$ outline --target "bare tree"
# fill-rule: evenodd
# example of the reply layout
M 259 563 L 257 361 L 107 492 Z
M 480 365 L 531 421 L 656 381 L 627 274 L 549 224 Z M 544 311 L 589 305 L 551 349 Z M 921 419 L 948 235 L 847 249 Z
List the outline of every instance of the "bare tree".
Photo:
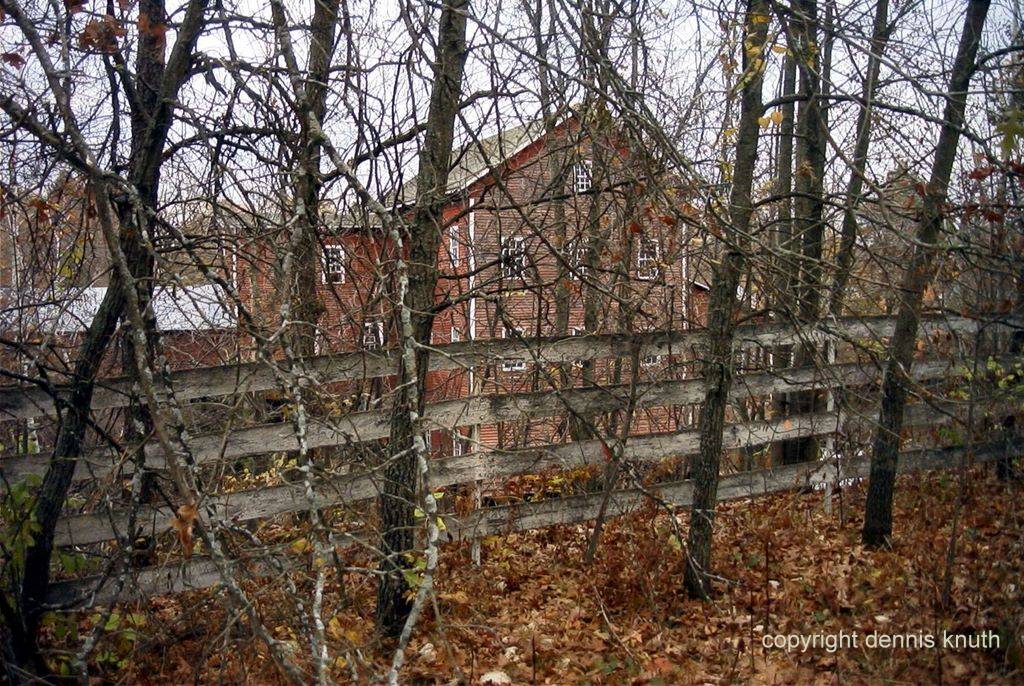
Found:
M 766 63 L 765 46 L 770 17 L 767 4 L 758 0 L 750 0 L 745 11 L 742 70 L 739 80 L 741 107 L 735 150 L 735 163 L 729 199 L 728 223 L 723 229 L 723 254 L 715 271 L 708 311 L 708 335 L 703 370 L 705 393 L 700 416 L 700 451 L 695 468 L 693 504 L 690 519 L 684 586 L 691 597 L 704 598 L 708 597 L 714 515 L 717 497 L 724 419 L 733 377 L 734 358 L 733 341 L 736 319 L 737 292 L 744 269 L 744 254 L 749 245 L 753 210 L 751 192 L 756 162 L 762 105 L 762 90 Z
M 917 224 L 913 257 L 904 274 L 896 317 L 896 328 L 889 346 L 888 357 L 881 394 L 881 408 L 873 445 L 870 479 L 862 536 L 865 545 L 878 546 L 887 545 L 892 533 L 892 512 L 895 477 L 905 406 L 911 383 L 906 374 L 912 361 L 920 318 L 923 295 L 935 272 L 936 244 L 946 220 L 945 204 L 965 114 L 968 87 L 972 76 L 989 5 L 988 0 L 970 0 L 950 80 L 939 138 L 936 144 L 930 179 L 924 188 L 923 204 Z
M 145 283 L 151 278 L 153 265 L 147 234 L 159 189 L 161 164 L 168 133 L 174 117 L 177 94 L 188 77 L 197 39 L 206 25 L 206 1 L 190 1 L 169 57 L 165 58 L 165 7 L 156 0 L 141 5 L 147 29 L 140 32 L 135 76 L 120 68 L 125 90 L 132 94 L 132 152 L 129 167 L 119 186 L 110 190 L 118 197 L 119 249 L 124 253 L 129 271 L 137 282 Z M 49 580 L 54 531 L 83 448 L 95 379 L 130 296 L 121 274 L 115 273 L 78 353 L 62 405 L 63 415 L 51 462 L 37 496 L 34 517 L 40 528 L 25 557 L 17 610 L 9 619 L 13 637 L 13 652 L 19 665 L 43 670 L 34 643 L 45 604 Z M 11 95 L 5 95 L 0 104 L 11 119 L 23 121 L 34 135 L 97 183 L 108 183 L 93 151 L 82 136 L 64 79 L 58 72 L 32 18 L 20 4 L 6 0 L 0 5 L 16 22 L 40 67 L 56 102 L 62 126 L 70 135 L 69 144 L 64 142 Z
M 822 258 L 824 243 L 824 193 L 826 157 L 826 125 L 822 92 L 822 51 L 819 40 L 817 0 L 801 0 L 794 3 L 792 20 L 788 22 L 790 47 L 797 66 L 800 98 L 795 131 L 794 185 L 793 192 L 794 241 L 797 249 L 795 278 L 790 281 L 792 309 L 788 316 L 805 323 L 816 321 L 819 313 L 824 266 Z M 817 442 L 813 437 L 782 442 L 780 461 L 784 464 L 814 460 L 817 456 Z M 812 392 L 792 393 L 788 403 L 790 411 L 797 413 L 812 412 L 816 407 L 819 394 Z M 813 346 L 800 345 L 793 359 L 797 366 L 813 364 L 816 352 Z
M 851 167 L 843 213 L 840 242 L 837 249 L 836 270 L 829 297 L 829 313 L 836 317 L 842 314 L 845 294 L 853 264 L 858 221 L 857 210 L 864 187 L 867 158 L 871 138 L 873 103 L 876 96 L 882 60 L 889 37 L 894 27 L 888 16 L 889 0 L 877 0 L 871 38 L 871 46 L 861 93 L 861 101 L 856 126 L 856 139 L 851 160 Z
M 414 550 L 415 504 L 419 485 L 417 475 L 418 455 L 424 451 L 418 419 L 422 415 L 425 402 L 425 387 L 437 273 L 437 253 L 444 227 L 442 212 L 447 191 L 455 121 L 458 114 L 466 52 L 466 29 L 468 0 L 454 0 L 443 8 L 439 21 L 425 141 L 416 178 L 416 198 L 407 235 L 403 237 L 406 253 L 397 257 L 408 262 L 408 285 L 395 304 L 395 318 L 402 336 L 403 354 L 398 377 L 399 386 L 393 404 L 388 464 L 384 472 L 384 487 L 380 499 L 383 545 L 386 557 L 381 563 L 381 574 L 377 596 L 377 625 L 384 634 L 396 636 L 402 631 L 411 608 L 407 595 L 408 585 L 401 571 L 412 564 L 406 557 Z

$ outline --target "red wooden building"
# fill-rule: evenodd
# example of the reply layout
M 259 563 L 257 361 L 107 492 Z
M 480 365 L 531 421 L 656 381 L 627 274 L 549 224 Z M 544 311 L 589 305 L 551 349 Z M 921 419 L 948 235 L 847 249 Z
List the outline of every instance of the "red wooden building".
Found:
M 453 157 L 438 256 L 440 268 L 432 342 L 436 344 L 476 339 L 570 335 L 661 329 L 683 330 L 704 325 L 708 289 L 699 277 L 704 252 L 692 228 L 697 216 L 673 176 L 631 149 L 617 132 L 599 135 L 570 115 L 549 135 L 540 121 L 509 128 L 491 137 L 467 141 Z M 318 324 L 320 351 L 381 347 L 394 338 L 389 320 L 389 252 L 378 223 L 368 214 L 356 221 L 352 212 L 329 220 L 323 240 L 319 294 L 325 311 Z M 427 380 L 429 400 L 489 393 L 546 389 L 525 349 L 523 354 L 470 370 L 432 373 Z M 272 323 L 277 306 L 272 257 L 256 243 L 239 247 L 240 255 L 269 255 L 236 259 L 236 282 L 244 303 Z M 555 422 L 533 422 L 528 426 L 484 426 L 472 434 L 482 448 L 547 441 L 563 429 Z M 672 430 L 692 421 L 692 408 L 654 408 L 638 416 L 635 430 L 641 433 Z M 685 376 L 693 371 L 685 359 L 644 358 L 640 375 L 654 379 Z M 449 427 L 438 427 L 431 437 L 436 450 L 449 454 L 471 448 L 468 428 L 452 435 Z M 393 197 L 393 204 L 400 213 L 415 197 L 415 182 L 409 182 Z M 349 389 L 363 405 L 383 390 L 368 383 Z M 600 367 L 590 379 L 610 383 L 612 369 Z M 573 369 L 573 377 L 582 384 L 581 370 Z M 587 327 L 588 297 L 591 316 Z

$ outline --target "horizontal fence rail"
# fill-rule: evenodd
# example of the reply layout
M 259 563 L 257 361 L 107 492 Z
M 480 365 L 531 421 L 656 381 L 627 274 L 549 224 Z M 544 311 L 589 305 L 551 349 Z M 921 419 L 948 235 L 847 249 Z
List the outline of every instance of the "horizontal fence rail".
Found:
M 493 450 L 431 460 L 431 485 L 440 488 L 482 480 L 501 479 L 553 469 L 565 470 L 603 463 L 606 458 L 601 441 L 591 440 L 508 451 Z M 853 431 L 872 427 L 876 417 L 848 417 L 841 413 L 825 412 L 769 421 L 738 423 L 726 426 L 723 438 L 723 451 L 762 447 L 775 441 Z M 167 530 L 173 513 L 170 508 L 145 506 L 136 513 L 137 532 L 128 532 L 129 513 L 125 510 L 78 515 L 62 519 L 55 534 L 55 544 L 61 546 L 84 545 L 129 536 L 154 534 Z M 309 509 L 304 483 L 293 483 L 215 495 L 201 503 L 208 516 L 237 523 Z M 639 463 L 651 463 L 662 459 L 694 455 L 699 447 L 700 432 L 696 428 L 679 432 L 633 436 L 628 439 L 623 450 L 623 459 Z M 381 479 L 374 472 L 363 472 L 323 480 L 314 485 L 319 508 L 335 507 L 378 497 Z M 952 421 L 961 408 L 955 404 L 945 403 L 938 407 L 920 404 L 909 407 L 904 423 L 908 427 L 943 424 Z
M 584 336 L 548 338 L 476 340 L 437 346 L 429 361 L 431 371 L 457 370 L 490 363 L 507 358 L 522 358 L 526 353 L 544 362 L 557 363 L 630 355 L 638 345 L 642 356 L 679 354 L 704 345 L 705 333 L 701 330 L 674 332 L 649 332 L 633 334 L 589 334 Z M 786 345 L 802 341 L 881 339 L 892 335 L 894 323 L 893 317 L 842 318 L 813 325 L 771 324 L 744 325 L 737 328 L 735 343 L 737 347 Z M 279 376 L 262 361 L 173 372 L 170 377 L 177 398 L 184 400 L 269 390 L 280 387 Z M 304 369 L 320 383 L 388 376 L 396 374 L 397 364 L 394 350 L 355 352 L 320 356 L 304 361 Z M 38 386 L 0 387 L 0 419 L 22 419 L 55 414 L 54 394 L 61 398 L 66 389 L 60 383 L 49 389 Z M 91 406 L 93 411 L 126 407 L 130 401 L 131 380 L 122 377 L 98 380 Z M 945 332 L 962 336 L 974 333 L 991 322 L 965 317 L 925 317 L 921 323 L 922 336 Z M 1016 323 L 1006 320 L 1000 326 L 1015 327 Z
M 874 428 L 874 401 L 855 414 L 855 394 L 882 381 L 883 365 L 873 360 L 737 373 L 729 397 L 734 402 L 798 392 L 843 390 L 841 408 L 778 419 L 733 422 L 725 427 L 722 450 L 760 449 L 777 441 L 806 437 L 855 436 Z M 637 408 L 684 406 L 702 403 L 706 384 L 700 377 L 483 395 L 430 402 L 424 411 L 424 431 L 574 415 L 591 416 L 618 411 L 634 402 Z M 629 355 L 677 355 L 699 360 L 705 332 L 690 331 L 514 340 L 472 341 L 441 346 L 430 358 L 431 371 L 456 370 L 516 358 L 552 365 Z M 334 471 L 318 469 L 311 502 L 305 483 L 284 483 L 229 492 L 212 490 L 199 504 L 203 521 L 234 525 L 284 514 L 356 505 L 380 496 L 382 477 L 372 468 L 348 473 L 356 461 L 342 458 Z M 600 465 L 607 461 L 605 444 L 596 439 L 507 450 L 491 449 L 430 460 L 430 488 L 500 482 L 522 475 Z M 60 582 L 52 587 L 50 599 L 59 605 L 87 605 L 110 601 L 119 587 L 124 599 L 215 585 L 221 579 L 210 559 L 198 557 L 145 568 L 112 568 L 108 575 Z M 589 521 L 597 516 L 604 493 L 594 493 L 476 509 L 463 515 L 444 514 L 448 541 L 462 541 L 494 534 Z M 137 536 L 160 536 L 169 530 L 173 508 L 144 504 L 134 512 L 106 502 L 92 512 L 62 517 L 53 543 L 65 549 L 105 544 L 93 550 L 109 551 L 108 540 L 130 546 Z M 855 454 L 722 476 L 719 500 L 753 497 L 865 476 L 869 462 L 859 449 Z M 849 350 L 876 352 L 893 330 L 893 318 L 838 319 L 808 327 L 779 324 L 740 326 L 735 343 L 736 350 L 833 341 L 849 344 Z M 937 344 L 918 346 L 922 357 L 937 348 L 950 355 L 916 360 L 907 372 L 910 379 L 923 384 L 957 378 L 979 354 L 965 339 L 993 326 L 1006 331 L 1017 324 L 962 317 L 925 319 L 920 333 Z M 300 450 L 292 421 L 277 421 L 189 436 L 185 443 L 199 465 Z M 279 375 L 263 362 L 177 372 L 172 381 L 176 397 L 186 399 L 277 389 Z M 304 437 L 307 448 L 356 446 L 388 437 L 392 416 L 387 408 L 309 418 Z M 310 384 L 388 376 L 396 370 L 392 351 L 379 351 L 306 359 Z M 694 455 L 699 451 L 700 430 L 690 427 L 668 433 L 633 435 L 625 441 L 621 459 L 640 466 Z M 977 447 L 930 448 L 901 453 L 900 470 L 935 469 L 961 465 L 966 457 L 979 461 L 996 459 L 1021 448 L 1016 438 Z M 617 490 L 610 495 L 612 517 L 633 511 L 652 493 L 668 507 L 691 505 L 693 483 L 685 480 Z M 933 397 L 931 391 L 920 396 L 930 401 L 908 406 L 904 423 L 909 429 L 965 422 L 967 403 Z M 0 388 L 0 420 L 32 418 L 54 413 L 53 399 L 41 388 Z M 113 449 L 93 449 L 77 460 L 74 478 L 78 482 L 130 474 L 134 463 Z M 273 575 L 292 569 L 297 557 L 278 545 L 230 561 L 256 575 Z M 0 477 L 11 482 L 45 471 L 52 457 L 42 453 L 0 459 Z M 104 379 L 93 403 L 93 411 L 126 406 L 125 379 Z M 163 447 L 151 441 L 143 447 L 147 470 L 165 469 Z M 334 535 L 336 546 L 373 545 L 373 531 Z
M 423 418 L 427 428 L 451 430 L 457 427 L 553 416 L 570 413 L 585 414 L 613 411 L 625 406 L 631 391 L 629 384 L 620 386 L 572 388 L 453 399 L 428 404 Z M 848 363 L 819 367 L 793 368 L 746 374 L 737 377 L 731 392 L 732 399 L 771 394 L 869 385 L 880 381 L 883 372 L 878 365 L 870 363 Z M 298 451 L 299 445 L 292 422 L 283 421 L 234 430 L 227 435 L 217 432 L 190 437 L 188 444 L 197 463 L 201 464 L 275 452 Z M 328 424 L 318 419 L 311 419 L 306 434 L 307 448 L 338 447 L 379 440 L 389 435 L 391 414 L 386 410 L 371 410 L 342 416 Z M 638 407 L 685 405 L 701 402 L 704 396 L 704 381 L 699 378 L 637 383 L 636 394 Z M 111 450 L 95 450 L 78 459 L 74 479 L 79 480 L 102 477 L 119 468 L 130 469 L 131 465 Z M 0 461 L 0 472 L 10 481 L 18 480 L 29 474 L 44 474 L 50 456 L 42 454 L 20 456 Z M 963 364 L 951 358 L 916 362 L 909 373 L 917 382 L 944 378 Z M 154 441 L 145 446 L 147 469 L 165 469 L 164 449 Z
M 213 561 L 198 557 L 170 564 L 140 569 L 121 569 L 106 575 L 57 582 L 51 586 L 48 602 L 55 607 L 86 607 L 219 586 L 220 578 Z M 559 525 L 584 523 L 596 517 L 603 494 L 597 493 L 474 510 L 466 516 L 443 515 L 449 542 L 466 541 L 483 536 L 536 529 Z M 838 461 L 798 464 L 722 476 L 718 491 L 719 502 L 759 497 L 791 490 L 839 483 L 847 479 L 867 477 L 871 461 L 865 456 Z M 1024 449 L 1024 442 L 1016 439 L 973 446 L 957 446 L 906 451 L 901 453 L 898 468 L 900 474 L 916 471 L 952 468 L 965 463 L 980 463 L 1003 459 Z M 232 561 L 231 566 L 242 567 L 255 576 L 272 576 L 286 572 L 295 565 L 294 556 L 288 555 L 286 544 L 274 550 L 264 549 Z M 692 481 L 686 480 L 656 485 L 646 490 L 670 507 L 685 507 L 692 504 Z M 618 517 L 636 510 L 649 496 L 640 489 L 621 489 L 612 494 L 608 517 Z M 366 535 L 346 534 L 334 537 L 333 544 L 339 549 L 366 541 Z M 123 586 L 122 593 L 116 594 L 114 580 L 123 575 L 130 576 L 131 582 Z

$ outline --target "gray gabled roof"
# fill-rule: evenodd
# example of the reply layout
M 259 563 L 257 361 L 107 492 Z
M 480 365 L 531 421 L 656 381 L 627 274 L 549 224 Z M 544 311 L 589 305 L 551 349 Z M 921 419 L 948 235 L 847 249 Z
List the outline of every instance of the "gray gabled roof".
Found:
M 543 119 L 537 119 L 499 132 L 486 138 L 471 140 L 452 153 L 451 168 L 446 189 L 446 194 L 457 192 L 465 189 L 488 174 L 492 169 L 499 166 L 526 147 L 540 138 L 544 131 Z M 415 176 L 403 185 L 396 196 L 395 203 L 400 206 L 410 204 L 415 201 L 417 185 Z
M 72 290 L 60 297 L 47 294 L 30 293 L 16 289 L 0 289 L 0 330 L 6 331 L 31 330 L 42 333 L 65 334 L 85 331 L 91 323 L 106 293 L 107 287 L 86 287 Z M 234 308 L 227 296 L 219 286 L 211 284 L 189 286 L 158 286 L 152 304 L 159 331 L 217 331 L 233 329 L 237 323 Z

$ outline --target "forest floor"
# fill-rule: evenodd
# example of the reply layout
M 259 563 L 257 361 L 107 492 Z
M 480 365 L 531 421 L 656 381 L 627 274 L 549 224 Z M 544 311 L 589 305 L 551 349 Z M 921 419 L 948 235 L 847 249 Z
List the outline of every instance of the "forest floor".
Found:
M 591 527 L 573 526 L 485 539 L 481 567 L 470 564 L 468 548 L 444 547 L 436 580 L 440 616 L 427 611 L 411 639 L 402 683 L 587 684 L 1024 684 L 1024 500 L 1024 483 L 997 481 L 990 470 L 976 470 L 968 481 L 952 578 L 952 603 L 941 608 L 952 521 L 957 508 L 958 477 L 950 472 L 901 476 L 896 502 L 894 548 L 890 551 L 868 551 L 858 543 L 865 489 L 857 484 L 834 497 L 831 514 L 824 513 L 821 493 L 787 494 L 719 506 L 713 564 L 718 577 L 712 602 L 690 601 L 681 595 L 682 556 L 667 515 L 654 508 L 609 522 L 593 566 L 581 563 Z M 263 646 L 241 627 L 226 627 L 226 612 L 211 592 L 196 592 L 151 600 L 122 610 L 135 626 L 129 645 L 113 636 L 97 652 L 110 663 L 103 679 L 123 683 L 277 683 L 281 681 Z M 335 580 L 328 582 L 324 609 L 335 680 L 366 682 L 384 671 L 393 645 L 373 639 L 373 582 L 369 575 L 347 575 L 344 598 Z M 266 622 L 283 641 L 293 640 L 299 621 L 285 614 L 281 582 L 248 585 Z M 983 635 L 989 647 L 955 648 L 944 644 L 946 635 Z M 786 641 L 792 635 L 820 642 L 809 647 L 765 647 L 765 642 Z M 822 642 L 842 634 L 846 643 L 832 652 Z M 909 645 L 894 649 L 878 642 L 901 640 Z M 677 515 L 685 539 L 685 515 Z

